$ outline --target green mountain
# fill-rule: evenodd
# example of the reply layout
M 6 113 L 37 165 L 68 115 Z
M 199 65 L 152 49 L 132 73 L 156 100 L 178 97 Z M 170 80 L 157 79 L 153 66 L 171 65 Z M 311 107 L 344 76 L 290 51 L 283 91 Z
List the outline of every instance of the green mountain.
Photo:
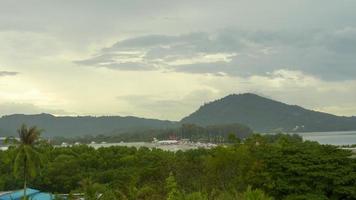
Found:
M 325 113 L 308 110 L 296 105 L 290 105 L 249 93 L 236 95 L 237 94 L 230 95 L 218 100 L 209 103 L 202 106 L 195 112 L 181 120 L 181 123 L 192 123 L 205 126 L 207 125 L 233 123 L 239 123 L 247 125 L 256 131 L 261 131 L 266 132 L 279 130 L 282 131 L 304 131 L 308 132 L 313 131 L 341 131 L 356 130 L 356 117 L 343 117 Z
M 305 109 L 301 107 L 293 105 L 289 105 L 253 94 L 247 93 L 248 94 L 230 95 L 202 106 L 195 112 L 184 118 L 179 122 L 133 117 L 107 116 L 98 117 L 86 116 L 71 117 L 67 116 L 59 117 L 48 114 L 27 115 L 19 114 L 4 116 L 0 118 L 0 136 L 16 135 L 16 130 L 23 122 L 30 126 L 35 125 L 44 129 L 46 136 L 67 136 L 100 135 L 108 135 L 124 133 L 127 134 L 147 132 L 148 129 L 151 132 L 157 132 L 168 129 L 175 129 L 179 127 L 183 124 L 195 124 L 204 127 L 218 125 L 244 124 L 256 131 L 261 131 L 265 132 L 274 131 L 341 131 L 356 130 L 356 117 L 342 117 L 320 112 Z
M 27 124 L 29 126 L 35 125 L 45 130 L 46 136 L 75 136 L 92 135 L 105 134 L 120 133 L 132 131 L 137 131 L 147 129 L 162 129 L 175 127 L 177 126 L 175 122 L 159 120 L 134 117 L 105 116 L 100 117 L 84 116 L 72 117 L 66 116 L 62 117 L 58 117 L 48 114 L 28 115 L 17 114 L 0 117 L 0 135 L 15 135 L 18 127 L 23 123 Z

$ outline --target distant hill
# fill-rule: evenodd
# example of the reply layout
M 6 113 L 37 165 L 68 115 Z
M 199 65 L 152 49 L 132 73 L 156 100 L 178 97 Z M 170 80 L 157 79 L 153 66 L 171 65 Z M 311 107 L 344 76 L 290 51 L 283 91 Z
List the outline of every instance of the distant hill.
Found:
M 175 122 L 134 117 L 105 116 L 101 117 L 81 116 L 77 117 L 58 117 L 48 114 L 28 115 L 17 114 L 0 117 L 0 135 L 15 135 L 17 129 L 22 123 L 26 123 L 28 126 L 35 125 L 45 130 L 45 136 L 77 136 L 90 135 L 107 134 L 141 130 L 144 129 L 163 129 L 177 126 Z
M 356 117 L 342 117 L 330 114 L 308 110 L 298 106 L 286 104 L 253 94 L 248 93 L 238 95 L 234 94 L 201 106 L 197 111 L 184 118 L 179 122 L 142 118 L 134 117 L 104 116 L 100 117 L 84 116 L 73 117 L 67 116 L 59 117 L 48 114 L 27 115 L 19 114 L 4 116 L 0 118 L 0 136 L 16 135 L 17 129 L 23 122 L 30 126 L 35 125 L 45 130 L 45 135 L 49 137 L 56 136 L 67 136 L 100 135 L 107 135 L 124 133 L 128 134 L 141 132 L 146 130 L 150 130 L 156 132 L 159 130 L 177 128 L 184 124 L 195 124 L 201 126 L 240 124 L 246 125 L 256 131 L 268 132 L 273 131 L 339 131 L 356 130 Z
M 237 94 L 230 95 L 202 106 L 195 112 L 181 120 L 181 123 L 192 123 L 205 126 L 208 125 L 228 123 L 239 123 L 247 125 L 256 131 L 274 131 L 278 130 L 283 131 L 304 131 L 308 132 L 313 131 L 341 131 L 356 130 L 356 117 L 342 117 L 330 114 L 308 110 L 296 105 L 290 105 L 249 93 L 236 95 Z

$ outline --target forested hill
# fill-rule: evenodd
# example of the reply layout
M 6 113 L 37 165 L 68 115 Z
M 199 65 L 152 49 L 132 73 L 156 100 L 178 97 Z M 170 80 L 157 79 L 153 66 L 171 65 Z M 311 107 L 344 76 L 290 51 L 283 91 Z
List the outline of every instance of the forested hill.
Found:
M 135 117 L 125 117 L 113 116 L 93 117 L 89 116 L 69 117 L 68 116 L 62 117 L 58 117 L 48 114 L 29 115 L 17 114 L 0 117 L 0 135 L 15 135 L 17 129 L 23 122 L 29 126 L 35 125 L 45 130 L 46 136 L 76 136 L 91 135 L 106 134 L 134 131 L 145 129 L 162 129 L 175 127 L 177 126 L 175 122 L 141 118 Z
M 196 124 L 202 126 L 236 124 L 244 124 L 256 131 L 338 131 L 356 130 L 356 117 L 342 117 L 320 112 L 305 109 L 298 106 L 286 104 L 253 94 L 247 93 L 248 94 L 230 95 L 202 106 L 195 112 L 184 118 L 179 122 L 151 119 L 134 117 L 104 116 L 100 117 L 84 116 L 73 117 L 67 116 L 59 117 L 48 114 L 27 115 L 19 114 L 4 116 L 0 118 L 0 136 L 15 135 L 18 127 L 23 123 L 30 126 L 35 125 L 45 130 L 47 136 L 77 136 L 90 135 L 128 133 L 137 132 L 150 129 L 152 130 L 177 128 L 183 124 Z
M 342 117 L 334 115 L 305 109 L 299 106 L 290 105 L 276 101 L 253 94 L 247 93 L 236 95 L 237 94 L 230 95 L 202 106 L 195 112 L 181 120 L 182 123 L 194 123 L 200 125 L 206 125 L 226 123 L 241 123 L 247 125 L 256 131 L 273 131 L 277 130 L 284 131 L 339 131 L 356 130 L 356 117 Z

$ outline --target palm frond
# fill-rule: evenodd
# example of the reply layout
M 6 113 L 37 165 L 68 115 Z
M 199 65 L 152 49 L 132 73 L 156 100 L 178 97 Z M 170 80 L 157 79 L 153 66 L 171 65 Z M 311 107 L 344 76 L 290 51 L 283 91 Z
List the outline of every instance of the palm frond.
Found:
M 39 129 L 35 126 L 29 127 L 29 128 L 23 123 L 17 131 L 20 139 L 19 144 L 15 150 L 16 156 L 14 162 L 14 172 L 16 176 L 20 175 L 20 174 L 24 175 L 25 181 L 27 177 L 28 178 L 32 178 L 36 176 L 38 171 L 42 164 L 40 154 L 36 151 L 35 146 L 43 130 Z
M 25 154 L 23 149 L 23 145 L 20 145 L 18 148 L 17 154 L 15 158 L 14 165 L 14 172 L 15 176 L 19 177 L 22 172 L 22 170 L 24 166 Z
M 25 148 L 25 152 L 27 157 L 27 161 L 28 173 L 30 176 L 30 177 L 34 177 L 36 176 L 38 171 L 41 166 L 41 159 L 39 154 L 35 149 L 30 146 L 26 146 Z

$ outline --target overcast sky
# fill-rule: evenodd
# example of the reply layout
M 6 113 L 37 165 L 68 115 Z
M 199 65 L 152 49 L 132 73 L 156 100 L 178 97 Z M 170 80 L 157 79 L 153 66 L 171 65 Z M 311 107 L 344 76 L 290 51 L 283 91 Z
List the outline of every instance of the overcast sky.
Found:
M 291 104 L 296 104 L 311 109 L 347 116 L 356 115 L 356 0 L 271 0 L 267 1 L 247 0 L 181 0 L 177 1 L 161 0 L 138 1 L 100 0 L 50 0 L 0 0 L 0 115 L 16 113 L 39 113 L 43 112 L 59 115 L 133 115 L 141 117 L 178 120 L 197 109 L 202 104 L 232 93 L 252 92 Z

